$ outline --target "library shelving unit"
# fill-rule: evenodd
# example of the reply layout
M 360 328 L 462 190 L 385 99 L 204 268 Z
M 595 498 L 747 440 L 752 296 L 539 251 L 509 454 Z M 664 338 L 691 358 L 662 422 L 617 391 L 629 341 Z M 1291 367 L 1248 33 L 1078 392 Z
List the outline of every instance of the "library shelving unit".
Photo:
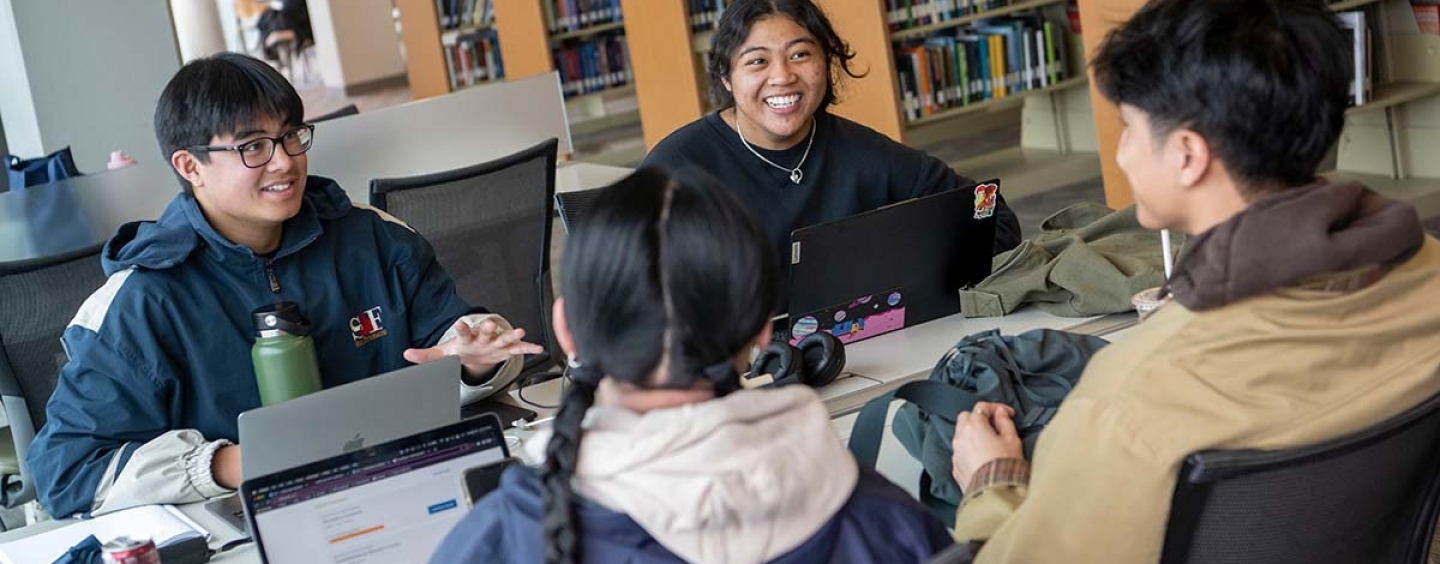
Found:
M 1000 177 L 1006 181 L 1006 197 L 1014 198 L 1100 175 L 1089 99 L 1081 86 L 1086 84 L 1080 34 L 1072 32 L 1065 0 L 842 0 L 817 0 L 826 10 L 841 36 L 847 39 L 857 55 L 856 68 L 868 75 L 848 83 L 834 112 L 902 141 L 916 143 L 924 139 L 944 138 L 978 123 L 1010 118 L 1019 107 L 1021 126 L 1020 144 L 950 164 L 961 173 L 977 177 Z M 998 65 L 1012 72 L 988 77 L 975 68 L 982 63 L 993 73 Z M 991 82 L 988 92 L 981 78 Z M 1035 73 L 1043 63 L 1045 73 Z
M 1371 87 L 1367 101 L 1347 109 L 1345 126 L 1335 149 L 1335 156 L 1325 166 L 1327 175 L 1356 178 L 1385 195 L 1416 205 L 1422 217 L 1440 214 L 1440 161 L 1426 151 L 1440 143 L 1440 85 L 1440 35 L 1421 33 L 1409 0 L 1347 0 L 1330 3 L 1335 12 L 1363 11 L 1369 35 Z M 1111 206 L 1126 205 L 1133 200 L 1123 173 L 1114 164 L 1114 153 L 1121 129 L 1115 108 L 1092 91 L 1107 200 Z M 1080 0 L 1081 17 L 1086 33 L 1087 52 L 1092 52 L 1103 35 L 1126 20 L 1145 3 L 1141 0 Z
M 396 0 L 407 60 L 407 72 L 413 98 L 417 100 L 448 93 L 460 88 L 504 78 L 503 56 L 500 50 L 492 0 Z
M 416 100 L 445 94 L 476 80 L 475 73 L 456 80 L 449 71 L 456 55 L 452 50 L 447 56 L 448 44 L 473 38 L 485 38 L 481 47 L 501 55 L 497 67 L 502 73 L 486 72 L 484 78 L 522 78 L 559 69 L 573 133 L 580 133 L 636 120 L 639 116 L 634 99 L 633 76 L 630 67 L 619 0 L 395 0 L 400 14 L 412 95 Z M 465 6 L 480 11 L 465 19 Z

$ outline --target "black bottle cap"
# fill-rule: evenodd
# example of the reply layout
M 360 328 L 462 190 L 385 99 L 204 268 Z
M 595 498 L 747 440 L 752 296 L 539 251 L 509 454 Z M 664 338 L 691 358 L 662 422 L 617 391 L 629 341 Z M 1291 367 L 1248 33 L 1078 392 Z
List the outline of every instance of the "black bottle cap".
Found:
M 264 331 L 278 330 L 292 335 L 301 336 L 309 335 L 313 327 L 304 316 L 300 314 L 298 306 L 295 302 L 284 301 L 266 305 L 255 309 L 252 313 L 252 319 L 257 333 Z

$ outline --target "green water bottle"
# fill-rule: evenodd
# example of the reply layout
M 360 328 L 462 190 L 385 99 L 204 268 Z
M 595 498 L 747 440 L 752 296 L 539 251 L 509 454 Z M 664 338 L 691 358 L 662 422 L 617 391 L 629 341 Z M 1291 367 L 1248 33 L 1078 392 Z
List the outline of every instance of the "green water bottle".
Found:
M 252 361 L 262 405 L 270 405 L 315 392 L 322 388 L 314 344 L 310 334 L 313 327 L 299 312 L 297 304 L 293 302 L 279 302 L 258 308 L 251 313 L 258 336 L 252 348 Z

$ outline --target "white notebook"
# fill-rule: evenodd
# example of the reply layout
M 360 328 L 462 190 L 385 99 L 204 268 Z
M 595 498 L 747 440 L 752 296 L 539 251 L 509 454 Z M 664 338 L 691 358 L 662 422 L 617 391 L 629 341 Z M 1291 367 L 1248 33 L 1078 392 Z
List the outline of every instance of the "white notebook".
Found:
M 195 535 L 202 535 L 208 539 L 210 534 L 173 505 L 147 505 L 114 512 L 90 519 L 76 521 L 66 526 L 0 545 L 0 562 L 7 564 L 28 564 L 53 562 L 87 537 L 93 534 L 102 544 L 122 535 L 134 538 L 150 538 L 159 546 L 170 540 Z

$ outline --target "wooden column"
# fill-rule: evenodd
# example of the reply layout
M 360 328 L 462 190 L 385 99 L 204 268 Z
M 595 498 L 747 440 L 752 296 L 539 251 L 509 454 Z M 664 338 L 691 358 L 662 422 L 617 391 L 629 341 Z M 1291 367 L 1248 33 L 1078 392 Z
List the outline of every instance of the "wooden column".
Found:
M 548 30 L 541 2 L 551 0 L 494 0 L 495 26 L 498 33 L 506 80 L 517 79 L 550 72 L 554 68 Z M 433 6 L 433 0 L 428 0 Z
M 685 3 L 678 0 L 621 0 L 630 60 L 647 151 L 675 130 L 700 118 L 704 110 L 702 94 L 694 63 L 695 55 L 691 48 L 692 41 Z
M 882 2 L 874 0 L 816 0 L 817 4 L 823 8 L 841 38 L 847 41 L 857 56 L 852 62 L 852 69 L 860 73 L 869 73 L 861 79 L 845 79 L 838 93 L 841 103 L 831 108 L 831 112 L 869 127 L 898 141 L 903 141 L 904 129 L 899 106 L 899 95 L 891 44 Z
M 1119 119 L 1118 109 L 1100 94 L 1092 74 L 1090 82 L 1090 93 L 1093 109 L 1107 205 L 1115 209 L 1133 204 L 1133 197 L 1129 183 L 1115 159 L 1117 144 L 1123 128 Z M 1079 0 L 1079 6 L 1088 73 L 1088 63 L 1108 33 L 1129 19 L 1132 14 L 1145 4 L 1145 0 Z
M 395 0 L 400 14 L 403 42 L 405 47 L 408 80 L 414 101 L 450 93 L 449 77 L 441 44 L 438 16 L 434 0 Z

